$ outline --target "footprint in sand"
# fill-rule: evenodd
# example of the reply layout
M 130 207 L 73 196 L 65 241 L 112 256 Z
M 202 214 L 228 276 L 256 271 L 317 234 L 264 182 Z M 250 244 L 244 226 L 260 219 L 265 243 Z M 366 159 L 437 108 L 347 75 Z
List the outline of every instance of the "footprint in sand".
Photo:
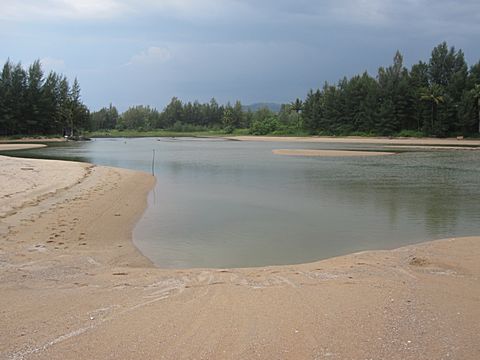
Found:
M 409 262 L 410 265 L 415 266 L 420 266 L 420 267 L 429 265 L 430 264 L 428 260 L 424 258 L 414 256 Z

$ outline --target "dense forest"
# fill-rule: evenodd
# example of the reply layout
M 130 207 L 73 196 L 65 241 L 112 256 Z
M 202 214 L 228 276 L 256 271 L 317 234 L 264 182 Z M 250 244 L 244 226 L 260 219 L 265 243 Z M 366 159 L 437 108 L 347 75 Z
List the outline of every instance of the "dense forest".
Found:
M 183 102 L 175 96 L 162 111 L 146 106 L 134 106 L 120 114 L 113 105 L 91 113 L 81 101 L 79 84 L 76 79 L 71 87 L 65 77 L 52 72 L 45 77 L 39 61 L 34 62 L 26 71 L 20 64 L 5 63 L 0 78 L 0 135 L 31 134 L 57 134 L 70 135 L 87 131 L 132 130 L 143 131 L 160 129 L 182 132 L 213 130 L 229 133 L 242 129 L 246 132 L 257 135 L 274 134 L 278 135 L 299 134 L 344 135 L 433 136 L 463 135 L 470 136 L 478 134 L 480 130 L 480 61 L 469 67 L 461 50 L 450 47 L 444 42 L 434 48 L 428 63 L 420 61 L 408 69 L 404 66 L 402 55 L 397 51 L 390 66 L 380 68 L 374 78 L 367 73 L 342 79 L 336 84 L 325 83 L 322 88 L 310 91 L 304 100 L 298 99 L 289 104 L 283 104 L 279 113 L 263 108 L 252 110 L 245 107 L 238 101 L 233 104 L 220 105 L 214 98 L 209 103 Z
M 480 72 L 480 61 L 468 69 L 462 50 L 456 51 L 454 47 L 449 48 L 445 42 L 433 49 L 428 64 L 420 61 L 409 70 L 403 66 L 403 57 L 398 51 L 395 55 L 392 65 L 386 68 L 381 67 L 375 79 L 365 72 L 350 79 L 344 78 L 335 85 L 326 83 L 323 88 L 309 93 L 303 103 L 296 101 L 294 108 L 302 111 L 302 126 L 311 133 L 342 134 L 349 134 L 357 132 L 390 135 L 413 132 L 434 136 L 443 136 L 454 134 L 470 135 L 479 132 Z
M 7 59 L 0 75 L 0 136 L 25 135 L 38 135 L 59 134 L 71 136 L 75 130 L 89 128 L 89 112 L 86 106 L 80 100 L 80 87 L 76 78 L 71 86 L 66 77 L 51 71 L 46 77 L 38 60 L 25 70 L 20 63 L 14 64 Z

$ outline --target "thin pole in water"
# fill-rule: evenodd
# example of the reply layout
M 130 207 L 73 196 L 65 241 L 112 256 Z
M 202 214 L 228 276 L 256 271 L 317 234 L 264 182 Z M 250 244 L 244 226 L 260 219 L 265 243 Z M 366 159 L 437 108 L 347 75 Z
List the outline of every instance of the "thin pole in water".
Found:
M 152 173 L 153 177 L 155 175 L 154 171 L 155 161 L 155 149 L 153 149 L 152 160 Z

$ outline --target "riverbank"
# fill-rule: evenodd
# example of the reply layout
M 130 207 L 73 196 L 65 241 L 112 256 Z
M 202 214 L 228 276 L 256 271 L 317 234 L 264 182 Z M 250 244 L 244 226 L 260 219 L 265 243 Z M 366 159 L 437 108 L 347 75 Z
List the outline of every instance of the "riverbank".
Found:
M 147 174 L 80 163 L 0 157 L 0 204 L 3 210 L 0 225 L 0 359 L 100 359 L 117 358 L 214 359 L 271 358 L 294 359 L 426 359 L 439 358 L 476 359 L 480 353 L 478 338 L 480 311 L 480 237 L 436 241 L 389 251 L 364 252 L 307 264 L 243 269 L 195 269 L 167 270 L 155 268 L 136 250 L 131 241 L 132 228 L 146 206 L 146 196 L 156 180 Z
M 284 142 L 331 143 L 377 144 L 384 145 L 391 145 L 423 147 L 431 146 L 444 147 L 480 147 L 480 139 L 434 138 L 377 137 L 351 136 L 270 136 L 244 135 L 228 135 L 221 131 L 176 132 L 163 130 L 143 131 L 124 131 L 112 130 L 103 132 L 87 133 L 88 137 L 119 138 L 130 137 L 134 138 L 143 137 L 189 137 L 212 138 L 221 138 L 231 140 L 243 141 Z M 0 145 L 34 143 L 65 142 L 65 138 L 24 138 L 20 139 L 0 139 Z
M 61 137 L 54 137 L 50 138 L 40 137 L 26 137 L 24 138 L 16 139 L 0 138 L 0 145 L 14 143 L 12 144 L 17 144 L 21 145 L 35 143 L 48 143 L 63 142 L 67 141 L 65 138 Z
M 286 137 L 272 136 L 230 136 L 225 139 L 244 141 L 255 141 L 278 142 L 295 142 L 318 143 L 343 143 L 366 144 L 396 145 L 439 146 L 472 146 L 476 147 L 480 146 L 480 139 L 466 139 L 458 140 L 454 138 L 398 138 L 376 137 L 357 137 L 353 136 L 349 137 L 322 137 L 318 136 L 304 137 L 284 136 Z
M 271 152 L 276 155 L 292 156 L 313 157 L 361 157 L 378 156 L 393 155 L 396 154 L 391 152 L 371 151 L 357 151 L 335 150 L 323 150 L 301 149 L 275 149 Z

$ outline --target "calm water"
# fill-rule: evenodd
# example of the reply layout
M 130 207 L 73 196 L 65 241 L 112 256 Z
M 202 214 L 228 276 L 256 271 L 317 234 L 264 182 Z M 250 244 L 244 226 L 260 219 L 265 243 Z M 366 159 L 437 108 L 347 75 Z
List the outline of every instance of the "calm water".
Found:
M 268 143 L 196 139 L 151 139 L 100 139 L 85 143 L 70 143 L 42 149 L 14 153 L 18 155 L 70 159 L 151 172 L 152 150 L 156 152 L 155 171 L 158 183 L 149 196 L 149 207 L 134 231 L 134 241 L 143 253 L 161 267 L 236 267 L 301 263 L 367 249 L 388 249 L 431 239 L 480 234 L 480 151 L 406 151 L 393 156 L 361 158 L 303 158 L 272 155 L 272 149 L 286 148 L 341 149 L 383 149 L 372 145 Z

